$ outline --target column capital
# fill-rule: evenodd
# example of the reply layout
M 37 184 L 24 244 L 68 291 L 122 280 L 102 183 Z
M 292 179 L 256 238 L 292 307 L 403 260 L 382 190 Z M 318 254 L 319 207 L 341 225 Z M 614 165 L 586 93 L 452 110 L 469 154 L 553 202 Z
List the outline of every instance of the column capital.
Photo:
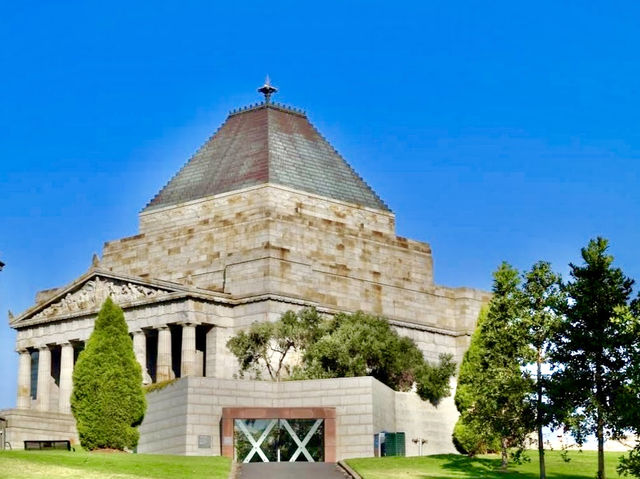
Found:
M 43 345 L 41 346 L 37 346 L 38 351 L 50 350 L 49 346 L 47 345 Z
M 155 326 L 154 329 L 161 330 L 165 330 L 169 329 L 169 325 L 165 324 L 166 325 Z
M 185 321 L 180 321 L 175 324 L 177 324 L 183 327 L 187 326 L 187 327 L 191 326 L 195 327 L 201 324 L 200 322 L 192 320 L 183 320 Z
M 15 350 L 18 354 L 22 354 L 29 353 L 29 352 L 28 348 L 24 347 L 22 348 L 16 348 L 16 350 Z
M 58 343 L 57 344 L 57 345 L 62 347 L 67 346 L 72 346 L 72 344 L 70 340 L 64 340 L 66 341 L 62 341 Z
M 140 329 L 136 330 L 135 330 L 131 332 L 132 335 L 136 335 L 145 334 L 144 330 Z

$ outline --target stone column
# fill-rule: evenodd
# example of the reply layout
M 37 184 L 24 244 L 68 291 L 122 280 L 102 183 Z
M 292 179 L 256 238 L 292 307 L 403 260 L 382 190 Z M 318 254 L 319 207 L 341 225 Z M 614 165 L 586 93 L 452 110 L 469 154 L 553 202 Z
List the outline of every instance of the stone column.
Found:
M 38 370 L 37 385 L 37 410 L 44 411 L 48 411 L 50 407 L 49 403 L 50 399 L 51 360 L 51 352 L 47 345 L 39 348 Z
M 60 374 L 59 389 L 59 412 L 64 413 L 70 413 L 70 399 L 72 391 L 72 377 L 74 366 L 74 350 L 72 345 L 69 341 L 61 344 Z
M 160 326 L 158 330 L 157 364 L 156 365 L 156 382 L 166 381 L 174 378 L 175 377 L 172 370 L 171 339 L 171 333 L 168 326 Z
M 147 369 L 146 360 L 146 336 L 143 330 L 138 330 L 133 332 L 133 346 L 136 359 L 140 365 L 142 370 L 142 380 L 143 384 L 150 384 L 152 381 Z
M 29 351 L 25 349 L 19 351 L 19 357 L 18 381 L 17 400 L 17 409 L 30 409 L 31 405 L 31 356 Z
M 182 324 L 182 335 L 181 358 L 181 377 L 190 376 L 194 376 L 196 373 L 196 325 L 193 323 L 186 322 Z

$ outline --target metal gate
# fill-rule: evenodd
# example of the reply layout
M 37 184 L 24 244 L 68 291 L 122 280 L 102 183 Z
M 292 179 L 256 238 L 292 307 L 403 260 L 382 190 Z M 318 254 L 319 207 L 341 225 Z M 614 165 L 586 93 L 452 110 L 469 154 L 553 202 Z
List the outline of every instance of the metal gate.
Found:
M 243 463 L 256 462 L 324 462 L 324 419 L 234 419 L 234 439 L 236 460 Z

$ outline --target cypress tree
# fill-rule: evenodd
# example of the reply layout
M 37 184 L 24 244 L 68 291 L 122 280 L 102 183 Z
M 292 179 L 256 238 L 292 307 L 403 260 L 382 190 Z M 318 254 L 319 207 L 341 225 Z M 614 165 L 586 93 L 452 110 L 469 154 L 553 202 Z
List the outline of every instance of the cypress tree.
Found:
M 110 297 L 106 299 L 98 315 L 93 331 L 84 350 L 80 354 L 73 373 L 73 390 L 71 400 L 71 408 L 76 421 L 81 444 L 87 450 L 107 448 L 122 450 L 126 448 L 133 448 L 137 445 L 139 434 L 136 427 L 142 420 L 147 406 L 142 385 L 142 376 L 141 369 L 135 358 L 132 341 L 128 334 L 128 330 L 122 309 L 113 302 Z

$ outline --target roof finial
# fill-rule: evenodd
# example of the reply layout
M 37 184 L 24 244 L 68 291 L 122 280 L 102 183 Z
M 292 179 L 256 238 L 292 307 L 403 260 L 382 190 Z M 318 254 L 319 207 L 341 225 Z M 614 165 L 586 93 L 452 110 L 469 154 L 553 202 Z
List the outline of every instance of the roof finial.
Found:
M 263 93 L 265 97 L 265 103 L 268 104 L 270 103 L 270 98 L 272 94 L 278 91 L 278 89 L 271 85 L 270 82 L 269 76 L 267 75 L 265 80 L 265 84 L 260 88 L 259 87 L 258 92 Z

